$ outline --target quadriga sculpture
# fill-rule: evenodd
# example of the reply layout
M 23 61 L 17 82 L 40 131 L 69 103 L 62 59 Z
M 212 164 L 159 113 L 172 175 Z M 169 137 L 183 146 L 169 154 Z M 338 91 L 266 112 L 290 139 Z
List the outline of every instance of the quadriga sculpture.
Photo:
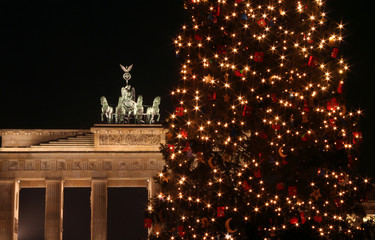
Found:
M 151 124 L 156 121 L 159 121 L 160 118 L 159 107 L 161 101 L 161 97 L 159 96 L 157 96 L 154 100 L 152 106 L 147 108 L 146 114 L 147 118 L 147 123 Z M 154 117 L 157 116 L 157 118 L 155 121 Z
M 126 86 L 121 89 L 122 103 L 125 110 L 125 115 L 129 121 L 131 116 L 134 112 L 134 110 L 136 105 L 135 98 L 135 89 L 129 85 Z
M 104 116 L 106 117 L 107 123 L 111 124 L 113 119 L 113 108 L 110 106 L 109 105 L 106 98 L 103 95 L 100 99 L 101 105 L 102 105 L 101 112 L 102 110 L 101 117 L 101 121 L 104 121 Z
M 123 123 L 124 123 L 125 117 L 125 109 L 123 105 L 123 99 L 120 95 L 119 99 L 118 104 L 116 108 L 115 117 L 115 122 L 116 124 Z
M 137 100 L 134 110 L 134 114 L 136 122 L 136 123 L 140 123 L 144 120 L 142 120 L 144 108 L 143 105 L 143 96 L 141 95 L 139 95 L 137 99 Z

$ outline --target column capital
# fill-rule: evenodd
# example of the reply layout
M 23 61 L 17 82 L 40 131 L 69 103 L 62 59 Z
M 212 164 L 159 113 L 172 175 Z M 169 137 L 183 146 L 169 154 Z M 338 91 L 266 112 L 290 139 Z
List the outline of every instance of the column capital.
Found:
M 19 183 L 20 181 L 19 179 L 13 178 L 3 178 L 1 179 L 0 180 L 0 184 L 4 184 L 15 183 Z
M 60 182 L 64 182 L 64 179 L 60 178 L 46 178 L 45 181 L 47 183 L 53 183 Z
M 108 182 L 108 178 L 93 178 L 92 177 L 91 182 L 106 182 L 104 183 Z

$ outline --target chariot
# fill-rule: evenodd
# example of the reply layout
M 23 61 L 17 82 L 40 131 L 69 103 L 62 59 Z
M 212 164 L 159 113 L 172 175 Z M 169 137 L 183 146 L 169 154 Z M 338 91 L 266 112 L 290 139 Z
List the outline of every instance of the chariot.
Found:
M 125 73 L 124 73 L 123 77 L 126 82 L 126 86 L 121 88 L 121 95 L 119 98 L 115 111 L 113 109 L 108 103 L 104 96 L 101 97 L 102 112 L 101 117 L 102 122 L 121 124 L 126 123 L 134 123 L 138 124 L 143 123 L 152 124 L 158 122 L 160 119 L 160 112 L 159 107 L 161 100 L 160 96 L 155 97 L 151 106 L 147 105 L 143 105 L 143 96 L 141 95 L 138 96 L 137 101 L 135 101 L 135 89 L 131 85 L 127 84 L 131 77 L 129 72 L 132 68 L 133 65 L 125 67 L 120 64 L 121 67 Z M 146 111 L 143 110 L 146 108 Z

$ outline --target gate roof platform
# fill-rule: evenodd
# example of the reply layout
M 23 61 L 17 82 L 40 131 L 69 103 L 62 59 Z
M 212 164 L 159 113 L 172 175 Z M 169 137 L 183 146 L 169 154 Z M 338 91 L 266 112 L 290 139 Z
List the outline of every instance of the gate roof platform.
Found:
M 98 124 L 87 130 L 73 129 L 0 129 L 2 140 L 0 151 L 0 179 L 15 179 L 20 181 L 20 187 L 45 187 L 45 179 L 64 179 L 64 187 L 85 187 L 90 186 L 90 180 L 98 178 L 108 180 L 108 186 L 130 187 L 135 186 L 149 187 L 150 181 L 162 168 L 164 163 L 160 149 L 161 144 L 165 144 L 165 132 L 161 124 Z

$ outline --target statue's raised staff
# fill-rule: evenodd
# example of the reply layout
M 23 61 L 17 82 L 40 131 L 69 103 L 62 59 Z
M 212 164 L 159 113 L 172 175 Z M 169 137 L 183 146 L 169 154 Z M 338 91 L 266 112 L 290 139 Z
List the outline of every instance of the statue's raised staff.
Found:
M 124 66 L 120 64 L 121 69 L 124 71 L 123 78 L 126 82 L 127 87 L 128 86 L 128 82 L 131 78 L 131 74 L 129 73 L 131 70 L 133 66 L 133 65 L 128 66 Z
M 101 104 L 102 106 L 101 111 L 102 111 L 101 115 L 101 119 L 102 123 L 104 120 L 104 116 L 106 117 L 107 123 L 111 124 L 113 119 L 113 108 L 110 106 L 109 105 L 106 98 L 103 95 L 100 99 Z

